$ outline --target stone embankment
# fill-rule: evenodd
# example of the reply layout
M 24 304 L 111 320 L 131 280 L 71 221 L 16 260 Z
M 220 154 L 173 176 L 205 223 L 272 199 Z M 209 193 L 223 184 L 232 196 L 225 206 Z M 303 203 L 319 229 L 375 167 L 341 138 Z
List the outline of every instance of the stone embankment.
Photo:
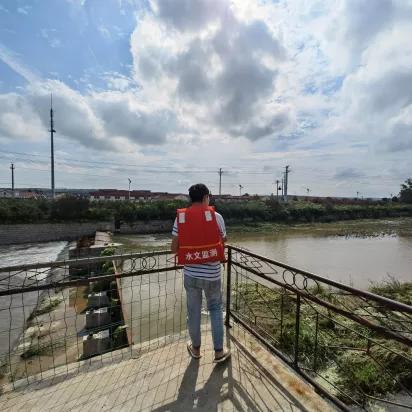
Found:
M 67 240 L 76 240 L 84 236 L 92 235 L 97 231 L 106 231 L 129 234 L 140 234 L 170 232 L 172 229 L 173 220 L 153 220 L 151 221 L 140 221 L 129 224 L 125 223 L 116 226 L 114 222 L 107 221 L 95 222 L 78 222 L 56 223 L 26 224 L 0 225 L 0 245 L 18 244 L 40 242 Z

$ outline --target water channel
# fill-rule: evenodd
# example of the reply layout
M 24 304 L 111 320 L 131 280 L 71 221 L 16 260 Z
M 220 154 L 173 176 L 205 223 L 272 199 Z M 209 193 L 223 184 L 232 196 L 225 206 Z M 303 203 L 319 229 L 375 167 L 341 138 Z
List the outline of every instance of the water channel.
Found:
M 292 226 L 270 224 L 228 227 L 228 241 L 232 243 L 273 259 L 361 289 L 366 289 L 372 283 L 379 283 L 394 278 L 400 281 L 412 281 L 412 218 L 400 219 L 351 221 L 323 224 L 291 225 Z M 168 333 L 185 327 L 184 313 L 179 309 L 184 307 L 184 295 L 180 274 L 162 275 L 162 281 L 151 284 L 149 279 L 127 278 L 130 284 L 123 284 L 124 290 L 132 294 L 127 301 L 136 303 L 130 306 L 133 316 L 138 316 L 137 326 L 131 326 L 139 341 L 149 340 L 163 330 Z M 49 242 L 51 243 L 0 246 L 0 266 L 27 264 L 55 260 L 68 242 Z M 0 353 L 6 348 L 10 347 L 23 327 L 25 319 L 23 312 L 16 309 L 12 314 L 13 332 L 9 332 L 10 319 L 9 310 L 11 301 L 7 298 L 0 298 Z M 138 251 L 168 249 L 171 239 L 171 234 L 157 235 L 115 235 L 113 241 L 123 243 L 123 251 Z M 34 293 L 25 295 L 24 304 L 33 306 L 38 296 Z M 171 308 L 162 315 L 154 306 Z M 164 288 L 163 299 L 159 293 L 159 283 Z M 14 299 L 22 299 L 17 294 Z M 157 293 L 160 299 L 154 299 Z
M 379 283 L 394 278 L 400 281 L 412 281 L 412 218 L 401 219 L 349 221 L 323 224 L 291 225 L 266 225 L 228 228 L 228 242 L 275 260 L 364 290 L 373 283 Z M 149 250 L 165 248 L 170 244 L 171 235 L 115 235 L 115 241 L 125 244 L 125 250 Z

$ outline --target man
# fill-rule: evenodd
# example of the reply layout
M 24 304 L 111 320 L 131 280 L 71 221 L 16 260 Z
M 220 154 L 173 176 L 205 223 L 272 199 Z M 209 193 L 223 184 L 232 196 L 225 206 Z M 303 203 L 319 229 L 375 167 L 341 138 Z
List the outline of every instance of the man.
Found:
M 222 216 L 214 211 L 214 208 L 209 206 L 209 189 L 203 184 L 195 184 L 189 188 L 189 195 L 192 203 L 190 207 L 185 209 L 178 209 L 173 229 L 172 252 L 177 254 L 179 264 L 184 264 L 184 285 L 187 295 L 188 329 L 191 340 L 186 347 L 193 358 L 200 359 L 201 335 L 201 316 L 202 290 L 206 297 L 211 322 L 213 343 L 215 352 L 214 362 L 222 362 L 230 357 L 230 352 L 223 347 L 223 326 L 221 280 L 221 262 L 224 258 L 224 243 L 226 239 L 225 223 Z

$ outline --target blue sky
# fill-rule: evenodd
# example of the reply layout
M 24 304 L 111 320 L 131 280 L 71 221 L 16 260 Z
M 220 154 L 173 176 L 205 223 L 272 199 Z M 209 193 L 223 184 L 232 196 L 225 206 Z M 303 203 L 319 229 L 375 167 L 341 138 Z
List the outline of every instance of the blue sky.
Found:
M 408 0 L 381 0 L 378 8 L 374 0 L 287 1 L 209 0 L 57 0 L 0 0 L 0 187 L 10 183 L 10 162 L 16 163 L 16 186 L 48 186 L 50 181 L 48 122 L 49 96 L 53 91 L 56 126 L 57 187 L 126 187 L 129 176 L 135 188 L 184 192 L 193 181 L 204 181 L 216 192 L 219 167 L 224 169 L 223 192 L 237 193 L 239 183 L 250 193 L 271 193 L 286 164 L 291 166 L 290 191 L 304 194 L 309 187 L 312 194 L 352 196 L 359 192 L 366 197 L 385 196 L 399 191 L 399 184 L 412 174 L 410 158 L 412 153 L 412 56 L 411 35 L 412 2 Z
M 76 90 L 85 91 L 89 85 L 98 88 L 106 88 L 105 73 L 112 72 L 128 75 L 132 61 L 128 40 L 136 24 L 135 8 L 126 3 L 123 7 L 119 7 L 119 2 L 115 0 L 102 2 L 97 1 L 77 2 L 55 1 L 45 1 L 39 0 L 30 2 L 10 0 L 1 2 L 0 19 L 2 44 L 21 64 L 29 66 L 32 72 L 40 77 L 60 80 Z M 0 62 L 0 73 L 2 80 L 1 91 L 14 91 L 16 86 L 23 86 L 25 79 L 18 75 L 3 62 Z

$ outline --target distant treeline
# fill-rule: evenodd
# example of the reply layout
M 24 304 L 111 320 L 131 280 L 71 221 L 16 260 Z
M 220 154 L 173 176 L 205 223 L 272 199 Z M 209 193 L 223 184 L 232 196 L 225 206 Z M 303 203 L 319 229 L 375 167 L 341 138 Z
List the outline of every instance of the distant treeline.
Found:
M 66 196 L 55 200 L 45 199 L 0 199 L 0 223 L 8 224 L 27 223 L 60 222 L 110 221 L 114 220 L 123 222 L 144 221 L 150 220 L 171 219 L 175 216 L 177 207 L 185 207 L 186 202 L 178 201 L 159 201 L 147 203 L 141 202 L 117 201 L 103 201 L 95 202 L 84 199 Z
M 294 201 L 293 198 L 286 204 L 282 202 L 278 202 L 276 198 L 272 198 L 267 201 L 253 201 L 245 203 L 225 203 L 217 205 L 217 210 L 224 215 L 226 219 L 233 222 L 240 223 L 243 221 L 291 222 L 328 222 L 340 220 L 409 216 L 412 216 L 412 205 L 386 201 L 377 202 L 363 201 L 355 201 L 351 204 L 346 201 L 329 199 L 317 199 L 316 202 L 312 201 Z
M 114 221 L 118 223 L 126 223 L 138 221 L 163 220 L 174 219 L 177 208 L 188 206 L 186 202 L 177 200 L 169 201 L 136 202 L 122 201 L 112 201 L 92 202 L 88 200 L 70 197 L 63 197 L 54 201 L 45 199 L 0 199 L 0 224 L 57 222 Z M 379 202 L 365 201 L 346 201 L 331 199 L 314 199 L 310 201 L 300 201 L 292 199 L 286 204 L 278 201 L 273 197 L 266 201 L 260 200 L 228 202 L 220 202 L 216 204 L 216 210 L 221 213 L 229 223 L 239 223 L 251 221 L 273 222 L 327 222 L 339 220 L 407 216 L 412 216 L 412 205 L 384 200 Z

